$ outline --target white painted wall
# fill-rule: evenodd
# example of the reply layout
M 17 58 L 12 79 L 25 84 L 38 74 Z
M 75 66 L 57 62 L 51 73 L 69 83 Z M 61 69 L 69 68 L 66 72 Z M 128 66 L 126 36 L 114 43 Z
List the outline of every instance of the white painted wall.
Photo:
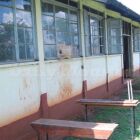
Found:
M 106 83 L 106 65 L 105 56 L 96 56 L 98 57 L 94 56 L 96 57 L 86 58 L 85 63 L 85 79 L 87 80 L 88 90 L 95 88 L 102 85 Z
M 139 69 L 140 67 L 140 53 L 134 53 L 133 56 L 133 68 L 134 66 L 133 70 L 135 71 Z
M 38 110 L 40 102 L 40 93 L 38 79 L 38 74 L 39 76 L 38 69 L 38 65 L 24 65 L 26 66 L 11 67 L 7 68 L 7 67 L 0 68 L 0 127 L 4 125 L 8 124 L 24 117 L 30 115 L 34 113 Z
M 109 56 L 108 57 L 108 67 L 109 81 L 111 81 L 121 77 L 122 75 L 122 56 L 120 55 L 111 55 Z
M 77 95 L 82 92 L 82 78 L 81 63 L 81 59 L 74 59 L 70 60 L 62 60 L 51 63 L 46 63 L 46 77 L 45 77 L 47 85 L 46 86 L 46 90 L 48 94 L 49 104 L 51 106 L 57 103 L 59 103 L 67 99 Z

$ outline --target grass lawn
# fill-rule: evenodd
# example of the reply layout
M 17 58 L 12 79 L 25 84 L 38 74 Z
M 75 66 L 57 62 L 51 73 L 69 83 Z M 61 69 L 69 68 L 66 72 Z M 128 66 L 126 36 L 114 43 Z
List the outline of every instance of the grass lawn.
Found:
M 109 123 L 114 122 L 119 124 L 119 126 L 114 132 L 110 140 L 132 140 L 131 135 L 131 114 L 130 109 L 120 108 L 110 108 L 104 107 L 106 108 L 97 108 L 93 111 L 95 112 L 91 111 L 90 110 L 89 121 L 94 122 L 104 122 Z M 136 109 L 136 128 L 137 128 L 136 132 L 136 136 L 135 140 L 140 140 L 140 104 Z M 66 137 L 68 138 L 64 138 L 64 140 L 92 140 L 90 139 L 84 139 L 80 138 Z M 140 91 L 135 91 L 134 94 L 134 98 L 140 100 Z M 124 89 L 123 93 L 120 98 L 123 99 L 128 99 L 127 95 L 127 91 L 125 90 Z M 136 84 L 135 89 L 140 90 L 136 88 L 138 87 L 139 89 L 138 82 L 137 85 Z M 81 118 L 78 120 L 83 120 L 83 118 Z

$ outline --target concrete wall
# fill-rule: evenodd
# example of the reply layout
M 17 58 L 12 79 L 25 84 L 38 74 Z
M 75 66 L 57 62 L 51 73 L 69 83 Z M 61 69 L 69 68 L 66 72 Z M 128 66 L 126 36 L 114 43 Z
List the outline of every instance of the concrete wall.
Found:
M 107 74 L 109 82 L 110 82 L 119 78 L 122 77 L 122 59 L 121 55 L 101 56 L 85 58 L 85 66 L 84 64 L 85 72 L 85 79 L 83 77 L 83 72 L 81 68 L 82 64 L 82 59 L 78 58 L 66 60 L 57 60 L 46 62 L 44 60 L 44 54 L 43 43 L 42 30 L 41 17 L 40 0 L 36 0 L 35 3 L 36 26 L 37 34 L 37 42 L 39 58 L 39 61 L 37 62 L 18 64 L 1 65 L 0 68 L 0 127 L 7 125 L 13 122 L 23 118 L 31 115 L 39 110 L 40 102 L 40 95 L 44 93 L 48 93 L 48 104 L 50 107 L 58 104 L 74 97 L 81 94 L 82 90 L 82 84 L 83 80 L 86 80 L 88 85 L 88 90 L 95 89 L 93 88 L 99 87 L 104 84 L 106 84 Z M 110 11 L 111 10 L 105 10 L 105 6 L 101 4 L 85 0 L 81 1 L 89 6 L 99 10 L 106 13 L 110 15 L 119 17 L 120 15 Z M 139 63 L 139 55 L 134 53 L 134 66 L 137 70 Z
M 32 114 L 38 110 L 39 109 L 40 101 L 40 96 L 39 77 L 39 73 L 38 64 L 30 65 L 32 64 L 28 65 L 23 65 L 17 66 L 9 65 L 9 67 L 0 67 L 0 127 L 1 127 L 17 120 L 23 118 Z
M 122 63 L 122 56 L 120 55 L 110 55 L 108 58 L 108 65 L 107 63 L 108 67 L 108 72 L 109 78 L 109 82 L 114 80 L 120 77 L 122 77 L 122 68 L 123 70 Z
M 140 69 L 140 53 L 134 53 L 133 56 L 133 70 L 134 72 Z
M 85 79 L 87 80 L 87 84 L 88 86 L 87 85 L 88 90 L 90 90 L 97 87 L 102 85 L 106 83 L 106 60 L 105 56 L 96 56 L 98 57 L 94 56 L 96 57 L 91 57 L 86 59 L 85 62 Z

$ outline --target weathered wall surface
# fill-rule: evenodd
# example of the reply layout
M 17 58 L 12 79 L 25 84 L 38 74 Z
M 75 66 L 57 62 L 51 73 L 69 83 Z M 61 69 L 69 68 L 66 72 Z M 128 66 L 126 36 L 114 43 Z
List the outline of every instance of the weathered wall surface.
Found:
M 40 95 L 38 75 L 39 75 L 38 70 L 38 66 L 36 65 L 25 65 L 25 66 L 4 68 L 0 68 L 0 127 L 1 127 L 17 120 L 23 118 L 32 114 L 38 110 L 40 102 Z
M 40 0 L 36 0 L 35 3 L 36 26 L 37 40 L 38 51 L 39 57 L 39 62 L 33 62 L 32 64 L 24 63 L 19 65 L 15 64 L 0 66 L 0 127 L 4 126 L 23 118 L 31 115 L 39 110 L 40 102 L 40 95 L 44 93 L 48 93 L 48 103 L 49 107 L 56 106 L 55 111 L 57 111 L 57 104 L 61 104 L 67 108 L 71 108 L 66 103 L 67 100 L 74 100 L 75 103 L 75 96 L 81 95 L 82 90 L 83 74 L 81 67 L 82 63 L 82 59 L 80 58 L 73 59 L 67 60 L 56 60 L 48 62 L 44 62 L 44 56 L 43 39 L 42 32 L 41 13 L 41 9 Z M 107 79 L 110 84 L 113 80 L 114 82 L 114 87 L 119 83 L 120 87 L 120 81 L 118 82 L 115 81 L 116 80 L 122 77 L 122 71 L 123 67 L 122 62 L 122 55 L 111 55 L 107 57 L 105 56 L 96 56 L 85 58 L 85 80 L 87 80 L 87 84 L 88 90 L 91 90 L 99 87 L 103 85 L 106 86 Z M 111 16 L 118 18 L 122 18 L 122 16 L 118 13 L 105 9 L 105 5 L 104 7 L 103 4 L 96 3 L 92 1 L 82 0 L 82 2 L 86 5 L 106 13 Z M 135 53 L 134 56 L 134 70 L 137 70 L 139 68 L 140 60 L 139 54 Z M 102 93 L 99 95 L 102 97 Z M 66 112 L 62 112 L 63 114 Z
M 48 102 L 49 106 L 51 106 L 66 100 L 81 93 L 82 87 L 82 78 L 81 63 L 81 59 L 74 59 L 70 60 L 62 60 L 51 63 L 46 63 L 46 67 L 45 68 L 46 74 L 45 78 L 46 82 L 46 91 L 48 94 Z

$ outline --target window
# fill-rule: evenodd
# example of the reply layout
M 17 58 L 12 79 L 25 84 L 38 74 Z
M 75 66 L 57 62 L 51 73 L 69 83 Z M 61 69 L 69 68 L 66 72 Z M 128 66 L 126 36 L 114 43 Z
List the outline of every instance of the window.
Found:
M 121 24 L 120 20 L 111 19 L 107 19 L 107 23 L 108 27 L 107 25 L 108 33 L 108 53 L 111 54 L 120 54 L 122 51 L 122 45 L 121 41 L 122 43 L 121 38 L 122 38 L 121 35 Z
M 131 24 L 124 21 L 122 22 L 123 24 L 123 35 L 131 35 Z
M 54 4 L 46 3 L 47 2 L 42 2 L 42 19 L 43 31 L 44 43 L 45 59 L 67 58 L 74 57 L 78 57 L 79 55 L 79 42 L 78 23 L 78 13 L 77 9 L 71 6 L 70 5 L 70 1 L 66 1 L 69 2 L 69 6 L 67 5 L 63 7 L 61 6 L 59 6 L 59 2 L 57 2 L 58 7 Z
M 134 48 L 134 52 L 140 52 L 140 29 L 138 28 L 134 28 L 133 31 L 133 40 Z
M 99 55 L 103 54 L 105 53 L 104 44 L 104 35 L 103 18 L 97 14 L 99 13 L 97 11 L 96 13 L 97 15 L 91 13 L 91 12 L 95 12 L 96 11 L 90 10 L 91 11 L 84 10 L 84 18 L 85 24 L 84 22 L 85 32 L 85 44 L 86 56 Z
M 32 60 L 34 59 L 35 54 L 33 31 L 32 9 L 32 1 L 30 0 L 0 0 L 0 62 L 4 62 Z

